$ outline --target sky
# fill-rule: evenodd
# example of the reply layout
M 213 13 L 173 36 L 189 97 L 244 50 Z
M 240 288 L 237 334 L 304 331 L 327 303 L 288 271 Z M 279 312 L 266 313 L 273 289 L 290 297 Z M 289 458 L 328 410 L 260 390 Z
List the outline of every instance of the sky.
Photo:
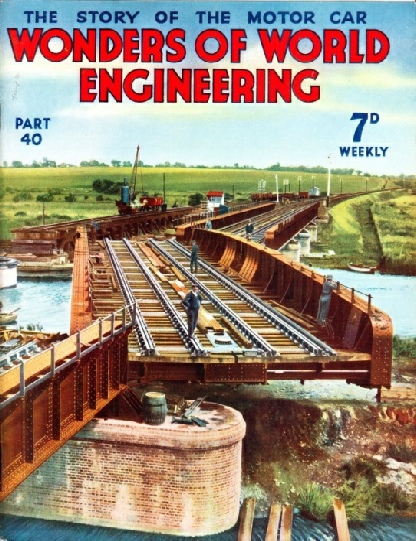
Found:
M 109 164 L 111 160 L 134 161 L 136 148 L 140 144 L 140 160 L 149 165 L 180 162 L 189 165 L 223 166 L 236 164 L 264 168 L 276 164 L 348 168 L 379 175 L 416 174 L 415 128 L 416 72 L 415 40 L 416 36 L 415 5 L 413 1 L 320 2 L 166 2 L 50 0 L 46 1 L 5 0 L 0 4 L 1 28 L 0 41 L 1 163 L 19 160 L 27 164 L 47 158 L 56 162 L 78 165 L 81 161 L 95 159 Z M 292 70 L 293 75 L 305 69 L 317 69 L 320 99 L 313 103 L 305 103 L 292 94 L 291 104 L 280 100 L 276 103 L 135 103 L 123 95 L 123 102 L 80 103 L 80 68 L 123 69 L 124 76 L 136 68 L 155 69 L 225 69 L 240 68 L 255 73 L 257 69 Z M 49 62 L 38 52 L 33 62 L 15 61 L 7 32 L 7 28 L 44 28 L 64 28 L 71 36 L 75 27 L 85 33 L 87 28 L 109 28 L 122 32 L 126 29 L 160 29 L 164 35 L 176 27 L 186 31 L 186 56 L 182 63 L 167 63 L 165 47 L 161 63 L 123 63 L 120 58 L 108 63 L 72 62 L 72 56 L 61 62 Z M 324 63 L 320 54 L 315 62 L 305 63 L 296 61 L 289 53 L 283 62 L 267 62 L 257 33 L 258 29 L 299 31 L 309 29 L 322 37 L 323 28 L 342 30 L 348 37 L 350 30 L 360 30 L 360 51 L 364 50 L 365 32 L 370 29 L 380 30 L 389 38 L 390 52 L 381 63 Z M 246 49 L 242 51 L 239 63 L 231 63 L 230 50 L 216 63 L 201 60 L 194 53 L 194 41 L 206 29 L 218 29 L 228 41 L 233 29 L 246 30 Z M 368 114 L 359 143 L 352 139 L 359 121 L 350 119 L 353 113 Z M 230 21 L 208 22 L 206 13 L 200 24 L 196 11 L 214 14 L 225 12 Z M 262 12 L 262 23 L 248 25 L 248 12 Z M 342 156 L 339 147 L 356 147 L 355 153 L 363 152 L 364 156 Z M 56 21 L 36 22 L 29 12 L 37 11 Z M 62 41 L 55 40 L 49 44 L 52 51 L 62 50 Z M 115 11 L 123 13 L 126 23 L 114 23 Z M 177 20 L 161 22 L 154 19 L 172 14 Z M 303 39 L 298 48 L 306 53 L 311 44 Z M 126 13 L 137 13 L 134 23 L 127 22 Z M 207 51 L 211 53 L 218 45 L 207 40 Z M 98 12 L 103 20 L 94 23 L 92 11 Z M 286 22 L 282 20 L 282 11 L 289 12 Z M 35 118 L 42 120 L 36 129 Z

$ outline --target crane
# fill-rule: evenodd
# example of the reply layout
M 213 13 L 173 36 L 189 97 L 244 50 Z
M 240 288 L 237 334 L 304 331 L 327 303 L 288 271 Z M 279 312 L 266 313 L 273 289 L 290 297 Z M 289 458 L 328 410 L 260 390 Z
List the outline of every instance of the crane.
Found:
M 116 205 L 118 209 L 120 215 L 125 215 L 132 214 L 137 212 L 137 208 L 133 204 L 136 198 L 137 174 L 138 165 L 139 161 L 139 155 L 140 147 L 138 144 L 136 151 L 135 161 L 133 166 L 131 180 L 129 185 L 124 179 L 124 183 L 121 188 L 121 199 L 116 201 Z M 143 191 L 143 185 L 142 187 L 142 193 Z
M 141 188 L 141 195 L 138 202 L 136 201 L 137 193 L 137 173 L 139 162 L 139 155 L 140 147 L 138 144 L 136 151 L 136 155 L 131 177 L 130 184 L 128 184 L 125 178 L 124 183 L 121 188 L 121 199 L 116 201 L 116 205 L 120 215 L 127 215 L 134 214 L 139 211 L 160 211 L 158 210 L 166 211 L 166 206 L 164 203 L 164 198 L 156 195 L 150 196 L 144 193 L 143 181 Z

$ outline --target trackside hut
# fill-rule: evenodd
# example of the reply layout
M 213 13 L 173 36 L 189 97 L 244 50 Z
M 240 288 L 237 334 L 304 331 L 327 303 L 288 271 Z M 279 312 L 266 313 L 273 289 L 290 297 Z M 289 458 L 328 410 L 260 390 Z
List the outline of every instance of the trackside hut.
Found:
M 211 191 L 207 193 L 207 210 L 212 213 L 216 215 L 219 211 L 219 208 L 223 206 L 224 206 L 224 192 L 220 191 Z

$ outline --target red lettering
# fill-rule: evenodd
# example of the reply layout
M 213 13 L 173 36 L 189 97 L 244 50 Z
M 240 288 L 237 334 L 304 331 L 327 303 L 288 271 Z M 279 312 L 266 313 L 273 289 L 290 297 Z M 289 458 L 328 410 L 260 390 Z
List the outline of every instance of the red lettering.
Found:
M 186 53 L 186 49 L 184 43 L 181 43 L 179 40 L 185 41 L 185 30 L 181 29 L 174 29 L 167 33 L 166 44 L 171 50 L 167 52 L 166 56 L 167 62 L 180 62 L 185 59 Z
M 74 29 L 73 44 L 73 62 L 82 62 L 85 56 L 88 61 L 92 62 L 96 61 L 96 29 L 87 29 L 87 33 L 86 38 L 79 29 Z
M 165 71 L 164 69 L 155 69 L 154 72 L 154 102 L 157 103 L 163 103 L 164 101 L 164 89 L 165 85 L 164 81 L 165 81 L 164 75 Z
M 336 63 L 346 63 L 346 54 L 345 52 L 347 41 L 345 34 L 339 30 L 329 29 L 331 30 L 324 30 L 323 39 L 324 39 L 323 58 L 324 63 L 331 63 L 335 60 Z
M 364 54 L 359 53 L 359 41 L 360 35 L 359 30 L 351 30 L 350 32 L 349 63 L 362 63 L 364 59 Z
M 99 57 L 101 62 L 109 62 L 114 60 L 119 57 L 123 50 L 123 42 L 119 33 L 111 29 L 100 29 L 99 44 Z
M 227 69 L 214 69 L 213 72 L 213 76 L 212 95 L 214 103 L 227 103 L 229 96 L 229 75 Z
M 193 84 L 194 92 L 194 103 L 208 103 L 210 96 L 210 80 L 209 71 L 206 69 L 199 69 L 194 71 L 194 80 Z
M 139 46 L 139 34 L 137 30 L 133 29 L 126 29 L 123 33 L 123 39 L 124 43 L 123 52 L 123 62 L 136 62 L 140 59 Z
M 11 46 L 13 50 L 14 57 L 17 62 L 21 62 L 24 56 L 26 57 L 29 62 L 32 62 L 38 49 L 43 30 L 40 28 L 35 28 L 31 36 L 28 29 L 24 28 L 20 34 L 20 36 L 16 28 L 8 28 L 8 33 Z
M 142 29 L 142 62 L 162 62 L 163 58 L 162 52 L 164 44 L 164 37 L 162 32 L 158 30 L 154 29 Z
M 258 33 L 265 58 L 268 63 L 272 62 L 275 55 L 278 63 L 283 63 L 285 59 L 290 40 L 291 32 L 290 30 L 283 30 L 281 37 L 277 30 L 273 29 L 270 36 L 267 30 L 259 28 Z
M 386 58 L 389 53 L 390 49 L 390 43 L 388 38 L 382 31 L 373 29 L 368 29 L 366 35 L 367 63 L 380 63 Z M 376 51 L 376 45 L 377 41 L 379 45 L 379 49 L 380 50 Z
M 68 58 L 72 51 L 72 40 L 70 35 L 65 31 L 59 28 L 54 29 L 50 29 L 45 32 L 44 33 L 41 39 L 40 46 L 40 51 L 44 58 L 52 62 L 60 62 Z M 51 51 L 49 45 L 51 40 L 56 39 L 61 40 L 62 44 L 62 50 L 55 52 Z
M 291 101 L 291 90 L 292 74 L 292 70 L 288 69 L 283 69 L 280 75 L 273 70 L 268 70 L 268 103 L 276 103 L 278 100 L 278 94 L 285 102 L 290 103 Z
M 293 91 L 296 97 L 300 100 L 304 102 L 309 103 L 314 102 L 320 99 L 320 87 L 316 85 L 311 85 L 309 92 L 305 92 L 302 88 L 302 83 L 307 79 L 311 79 L 316 80 L 319 74 L 316 70 L 306 69 L 299 72 L 294 76 L 293 81 Z
M 218 62 L 224 58 L 228 51 L 228 43 L 227 39 L 222 32 L 214 29 L 209 29 L 200 33 L 197 37 L 195 41 L 195 50 L 200 59 L 206 62 Z M 217 51 L 211 53 L 211 52 L 206 51 L 205 46 L 208 39 L 212 39 L 217 41 L 218 47 Z
M 231 99 L 232 103 L 240 103 L 241 99 L 243 100 L 243 103 L 254 103 L 254 75 L 250 71 L 242 69 L 232 69 L 232 84 Z
M 237 29 L 231 31 L 231 63 L 240 63 L 241 59 L 241 51 L 246 50 L 246 34 L 245 30 Z
M 114 98 L 116 102 L 122 102 L 122 69 L 119 68 L 112 70 L 112 75 L 105 69 L 99 69 L 99 102 L 109 102 L 109 94 Z
M 190 103 L 192 100 L 191 90 L 192 76 L 192 69 L 186 69 L 182 70 L 182 77 L 173 69 L 169 69 L 168 71 L 167 98 L 168 103 L 177 103 L 177 94 L 179 94 L 186 103 Z
M 256 79 L 257 83 L 256 88 L 256 102 L 259 103 L 264 103 L 265 101 L 265 78 L 266 70 L 260 69 L 256 71 Z
M 133 88 L 133 83 L 138 79 L 144 79 L 146 80 L 149 76 L 149 71 L 142 69 L 137 69 L 129 72 L 125 78 L 124 82 L 122 86 L 124 91 L 126 95 L 130 100 L 138 103 L 142 103 L 148 101 L 152 98 L 152 85 L 143 85 L 142 92 L 136 92 Z M 120 84 L 121 87 L 121 81 Z
M 293 58 L 299 62 L 308 63 L 313 61 L 317 59 L 321 53 L 322 45 L 320 37 L 314 32 L 306 29 L 307 30 L 300 30 L 294 33 L 291 39 L 289 44 L 290 52 Z M 299 45 L 302 40 L 310 40 L 312 47 L 310 52 L 303 53 L 299 48 Z
M 96 100 L 97 93 L 92 91 L 96 89 L 96 83 L 97 73 L 95 69 L 85 68 L 80 69 L 80 102 L 92 102 Z

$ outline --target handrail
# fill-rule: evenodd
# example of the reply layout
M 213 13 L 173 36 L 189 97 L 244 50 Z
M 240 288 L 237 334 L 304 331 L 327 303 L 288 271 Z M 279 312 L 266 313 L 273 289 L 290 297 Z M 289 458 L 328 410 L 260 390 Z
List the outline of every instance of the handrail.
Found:
M 101 347 L 103 343 L 108 341 L 132 328 L 135 323 L 131 318 L 128 322 L 126 315 L 131 311 L 132 306 L 123 306 L 123 307 L 105 317 L 94 321 L 91 325 L 56 344 L 52 344 L 50 348 L 44 350 L 28 359 L 23 360 L 17 365 L 6 372 L 0 373 L 0 382 L 2 377 L 18 370 L 20 371 L 19 382 L 19 391 L 12 395 L 8 395 L 8 398 L 0 403 L 0 410 L 7 406 L 16 399 L 24 397 L 27 392 L 55 375 L 81 359 L 96 349 Z M 41 369 L 49 366 L 49 370 L 46 374 L 26 386 L 26 379 L 25 368 L 39 360 L 40 356 L 49 357 Z M 56 366 L 58 359 L 58 349 L 65 350 L 65 346 L 69 346 L 74 352 L 62 365 Z M 94 330 L 97 330 L 97 335 L 93 343 L 84 349 L 82 349 L 83 338 L 89 338 L 94 337 Z M 116 327 L 116 318 L 121 316 L 121 324 Z M 130 312 L 134 315 L 137 312 L 134 309 Z M 104 329 L 106 321 L 108 329 Z M 90 343 L 87 339 L 85 343 Z

